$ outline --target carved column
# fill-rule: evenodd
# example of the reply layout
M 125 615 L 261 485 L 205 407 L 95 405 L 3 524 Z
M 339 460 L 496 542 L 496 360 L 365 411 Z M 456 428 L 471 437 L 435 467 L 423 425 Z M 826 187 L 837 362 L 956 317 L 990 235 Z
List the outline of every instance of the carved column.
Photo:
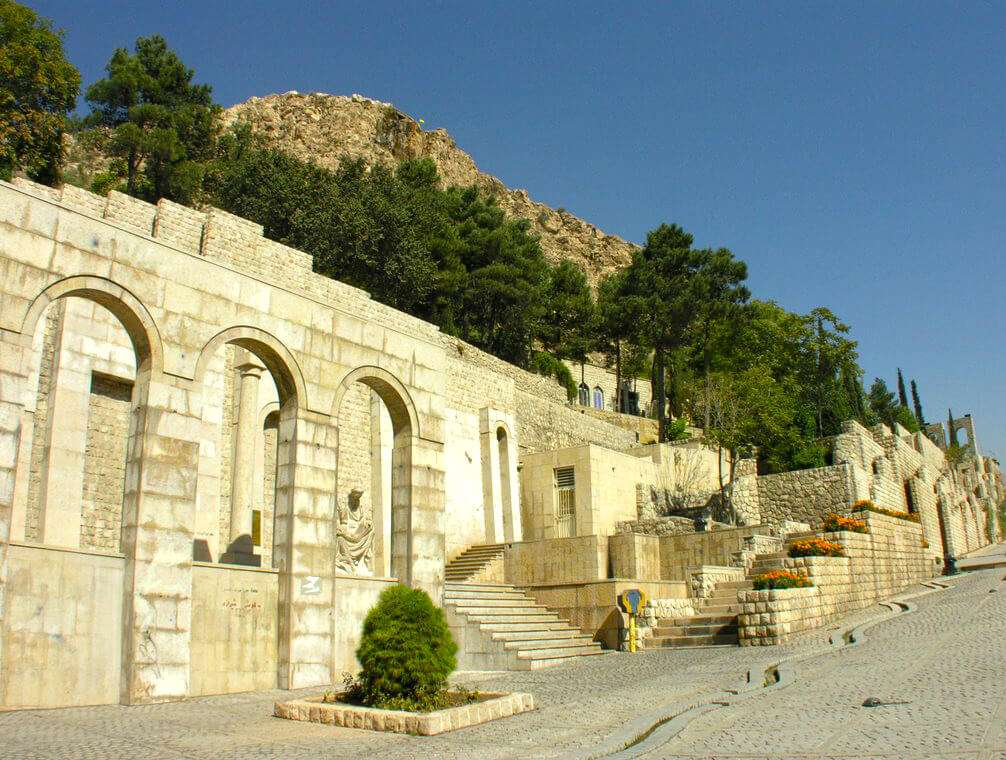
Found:
M 258 410 L 259 386 L 265 367 L 253 361 L 248 361 L 236 367 L 239 373 L 239 404 L 232 467 L 233 476 L 231 498 L 230 539 L 232 543 L 242 536 L 251 534 L 251 517 L 254 499 L 255 449 L 258 426 Z

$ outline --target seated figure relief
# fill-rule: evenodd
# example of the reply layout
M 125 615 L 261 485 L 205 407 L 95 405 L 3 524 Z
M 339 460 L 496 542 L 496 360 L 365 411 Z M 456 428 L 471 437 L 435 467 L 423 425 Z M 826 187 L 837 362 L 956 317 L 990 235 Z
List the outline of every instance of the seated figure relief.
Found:
M 366 514 L 361 504 L 362 491 L 354 489 L 348 496 L 346 503 L 340 503 L 337 509 L 336 563 L 338 572 L 354 575 L 373 576 L 373 548 L 374 530 L 372 518 Z

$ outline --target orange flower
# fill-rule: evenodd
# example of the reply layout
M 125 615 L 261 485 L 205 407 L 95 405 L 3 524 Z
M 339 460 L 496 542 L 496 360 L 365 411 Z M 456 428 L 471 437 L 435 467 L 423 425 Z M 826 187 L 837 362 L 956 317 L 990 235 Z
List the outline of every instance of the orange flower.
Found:
M 832 513 L 826 517 L 823 528 L 826 532 L 847 531 L 868 534 L 869 530 L 865 521 Z
M 828 541 L 821 538 L 812 538 L 809 539 L 797 541 L 789 546 L 788 553 L 790 557 L 828 556 L 835 557 L 845 556 L 845 548 L 840 544 Z
M 812 585 L 811 580 L 805 576 L 797 574 L 788 570 L 773 570 L 757 576 L 752 579 L 755 590 L 778 589 L 808 587 Z

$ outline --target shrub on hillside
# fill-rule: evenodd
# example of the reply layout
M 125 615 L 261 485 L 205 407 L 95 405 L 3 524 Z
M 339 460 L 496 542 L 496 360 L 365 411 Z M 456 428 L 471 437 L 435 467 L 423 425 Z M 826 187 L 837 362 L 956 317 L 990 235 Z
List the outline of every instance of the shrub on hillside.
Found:
M 812 538 L 795 542 L 788 548 L 788 555 L 793 558 L 819 556 L 840 557 L 845 556 L 845 548 L 840 544 L 820 538 Z
M 823 531 L 830 532 L 846 531 L 866 534 L 870 532 L 865 521 L 849 517 L 845 517 L 837 514 L 832 513 L 826 516 L 823 526 Z
M 445 691 L 448 676 L 455 669 L 457 646 L 450 633 L 442 610 L 436 607 L 425 592 L 398 585 L 385 589 L 365 619 L 361 639 L 356 655 L 362 669 L 355 681 L 347 681 L 346 701 L 382 708 L 426 711 L 447 706 L 450 700 Z
M 921 521 L 917 513 L 912 513 L 889 510 L 878 506 L 869 500 L 860 500 L 853 505 L 852 512 L 862 512 L 867 511 L 917 523 Z
M 811 580 L 807 576 L 800 575 L 788 570 L 775 570 L 756 576 L 752 579 L 755 590 L 783 589 L 809 587 L 813 585 Z

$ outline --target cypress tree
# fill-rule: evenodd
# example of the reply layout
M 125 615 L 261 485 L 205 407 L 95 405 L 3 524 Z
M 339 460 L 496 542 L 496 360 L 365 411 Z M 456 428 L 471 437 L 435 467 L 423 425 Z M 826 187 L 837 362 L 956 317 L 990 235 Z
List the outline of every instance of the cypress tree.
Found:
M 911 392 L 915 414 L 920 426 L 924 428 L 926 424 L 924 420 L 922 406 L 918 393 L 916 381 L 913 378 L 910 383 Z
M 904 407 L 908 408 L 908 402 L 905 384 L 903 377 L 902 372 L 899 367 L 897 370 L 897 380 L 899 400 L 899 404 Z
M 948 447 L 957 445 L 957 439 L 956 432 L 954 428 L 954 417 L 951 409 L 948 408 L 948 441 L 947 445 Z

